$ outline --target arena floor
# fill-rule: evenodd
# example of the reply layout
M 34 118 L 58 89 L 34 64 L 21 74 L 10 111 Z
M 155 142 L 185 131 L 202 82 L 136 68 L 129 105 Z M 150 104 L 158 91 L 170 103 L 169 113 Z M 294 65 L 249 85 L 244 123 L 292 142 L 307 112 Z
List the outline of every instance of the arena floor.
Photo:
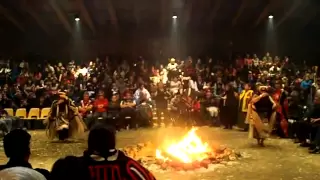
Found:
M 225 180 L 277 180 L 320 179 L 320 155 L 309 155 L 306 149 L 298 147 L 289 140 L 281 139 L 271 139 L 266 142 L 266 147 L 262 148 L 255 145 L 255 141 L 247 139 L 247 134 L 242 132 L 226 130 L 215 128 L 203 127 L 198 130 L 198 133 L 204 140 L 213 145 L 221 145 L 226 146 L 241 152 L 244 157 L 231 164 L 218 166 L 214 169 L 204 171 L 188 172 L 153 172 L 159 180 L 173 180 L 182 178 L 185 180 Z M 32 153 L 31 162 L 34 167 L 50 169 L 55 160 L 66 155 L 81 155 L 86 146 L 85 140 L 81 140 L 71 143 L 63 143 L 51 142 L 47 140 L 44 131 L 31 131 L 32 137 Z M 154 143 L 161 143 L 165 136 L 178 136 L 177 133 L 184 134 L 185 130 L 174 128 L 162 128 L 160 129 L 144 129 L 136 131 L 126 131 L 118 133 L 118 147 L 123 147 L 143 142 L 151 141 Z M 1 147 L 0 159 L 0 163 L 7 162 Z

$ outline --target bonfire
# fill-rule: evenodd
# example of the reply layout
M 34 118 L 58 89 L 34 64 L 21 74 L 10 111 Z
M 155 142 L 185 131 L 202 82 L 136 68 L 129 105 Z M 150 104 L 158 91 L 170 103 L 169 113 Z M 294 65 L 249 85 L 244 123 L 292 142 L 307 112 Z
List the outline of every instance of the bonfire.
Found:
M 204 141 L 196 134 L 197 128 L 192 128 L 189 132 L 178 141 L 172 141 L 164 144 L 161 148 L 155 149 L 155 156 L 143 156 L 138 160 L 145 165 L 157 164 L 161 169 L 166 170 L 170 169 L 179 170 L 192 170 L 200 168 L 207 168 L 211 164 L 216 164 L 221 163 L 228 161 L 233 161 L 240 157 L 240 153 L 237 153 L 230 149 L 223 147 L 213 147 Z M 149 145 L 143 144 L 138 144 L 137 147 L 129 147 L 125 149 L 126 154 L 134 158 L 139 156 L 137 151 L 143 151 L 143 149 L 153 149 L 152 147 L 153 145 L 149 143 Z
M 213 152 L 207 143 L 202 142 L 202 140 L 197 136 L 196 132 L 197 128 L 192 128 L 182 139 L 181 141 L 171 143 L 168 147 L 163 150 L 157 149 L 156 152 L 156 158 L 165 161 L 163 162 L 170 161 L 179 161 L 185 163 L 191 163 L 197 161 L 201 161 L 207 158 L 209 158 L 209 155 Z

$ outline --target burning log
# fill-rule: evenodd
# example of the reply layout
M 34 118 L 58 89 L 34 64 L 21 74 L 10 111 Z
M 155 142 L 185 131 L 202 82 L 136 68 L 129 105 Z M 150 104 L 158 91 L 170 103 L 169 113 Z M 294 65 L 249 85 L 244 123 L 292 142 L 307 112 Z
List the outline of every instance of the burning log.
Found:
M 183 164 L 183 170 L 187 171 L 192 170 L 194 170 L 195 169 L 192 163 L 187 163 Z
M 201 161 L 200 164 L 201 167 L 208 168 L 209 164 L 211 164 L 211 161 L 209 159 L 205 159 Z
M 161 164 L 160 167 L 163 171 L 164 170 L 168 169 L 168 164 L 165 162 Z
M 194 161 L 192 164 L 192 165 L 194 169 L 198 169 L 201 168 L 201 163 L 198 161 Z

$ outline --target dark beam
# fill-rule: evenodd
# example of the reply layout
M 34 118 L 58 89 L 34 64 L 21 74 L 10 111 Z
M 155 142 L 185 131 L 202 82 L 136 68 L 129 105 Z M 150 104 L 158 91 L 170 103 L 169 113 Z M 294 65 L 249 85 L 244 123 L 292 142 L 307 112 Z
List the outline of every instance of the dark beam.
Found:
M 237 12 L 235 17 L 233 18 L 232 23 L 232 27 L 236 26 L 237 22 L 239 18 L 242 14 L 245 9 L 249 3 L 250 0 L 242 0 L 242 1 L 241 5 Z
M 292 5 L 288 11 L 287 10 L 284 16 L 282 16 L 282 17 L 277 23 L 275 27 L 276 28 L 278 28 L 281 24 L 287 20 L 287 18 L 291 16 L 298 7 L 302 7 L 300 6 L 303 0 L 294 0 L 293 4 Z M 306 1 L 305 4 L 307 4 Z
M 87 10 L 84 0 L 78 0 L 80 8 L 81 15 L 83 15 L 85 21 L 91 30 L 94 34 L 96 33 L 96 29 L 93 22 L 88 10 Z
M 169 11 L 167 11 L 168 7 L 168 0 L 160 0 L 161 2 L 161 21 L 160 19 L 161 29 L 164 30 L 165 28 L 166 22 L 168 14 L 167 12 Z
M 272 2 L 269 2 L 262 12 L 260 14 L 258 18 L 255 22 L 253 27 L 257 27 L 264 18 L 266 18 L 266 17 L 270 12 L 270 11 L 272 8 L 273 0 L 270 1 Z
M 192 12 L 192 0 L 186 0 L 186 2 L 184 6 L 185 6 L 184 11 L 184 22 L 186 26 L 188 23 L 189 23 Z
M 111 1 L 112 0 L 106 0 L 107 5 L 107 9 L 110 17 L 111 18 L 111 22 L 114 26 L 116 29 L 117 31 L 118 27 L 118 21 L 114 7 Z
M 308 17 L 307 19 L 303 19 L 303 23 L 299 26 L 298 31 L 300 31 L 305 28 L 308 24 L 312 22 L 316 16 L 320 13 L 320 10 L 317 8 L 313 6 L 309 8 L 307 8 L 307 11 L 305 15 L 303 16 Z
M 26 0 L 23 0 L 21 5 L 22 5 L 21 9 L 30 15 L 42 29 L 47 35 L 51 36 L 52 34 L 48 27 L 42 20 L 36 12 L 35 12 L 31 6 L 30 1 Z
M 209 16 L 208 23 L 212 23 L 212 22 L 216 16 L 218 12 L 219 8 L 220 9 L 222 2 L 222 0 L 216 0 L 214 6 L 214 7 Z
M 137 25 L 140 24 L 140 9 L 137 1 L 132 1 L 133 14 Z
M 21 23 L 15 18 L 13 16 L 8 10 L 1 5 L 0 6 L 0 14 L 2 14 L 11 22 L 20 30 L 23 32 L 25 32 L 25 29 Z
M 51 6 L 54 10 L 57 16 L 64 26 L 64 28 L 65 28 L 67 32 L 72 33 L 72 28 L 70 22 L 69 23 L 68 19 L 62 10 L 57 3 L 56 0 L 49 0 L 49 2 Z

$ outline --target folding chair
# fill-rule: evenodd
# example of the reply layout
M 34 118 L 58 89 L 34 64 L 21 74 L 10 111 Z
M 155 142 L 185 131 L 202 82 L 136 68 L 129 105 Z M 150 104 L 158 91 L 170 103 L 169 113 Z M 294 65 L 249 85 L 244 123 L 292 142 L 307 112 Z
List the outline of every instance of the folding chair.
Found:
M 14 110 L 11 108 L 7 108 L 3 109 L 8 113 L 9 116 L 14 116 Z
M 26 119 L 27 117 L 27 112 L 25 108 L 20 108 L 16 110 L 15 116 L 21 118 L 22 119 Z
M 38 119 L 40 116 L 40 109 L 38 108 L 31 108 L 28 114 L 28 118 L 26 119 Z
M 41 110 L 40 119 L 46 119 L 48 116 L 51 109 L 52 108 L 44 108 Z

